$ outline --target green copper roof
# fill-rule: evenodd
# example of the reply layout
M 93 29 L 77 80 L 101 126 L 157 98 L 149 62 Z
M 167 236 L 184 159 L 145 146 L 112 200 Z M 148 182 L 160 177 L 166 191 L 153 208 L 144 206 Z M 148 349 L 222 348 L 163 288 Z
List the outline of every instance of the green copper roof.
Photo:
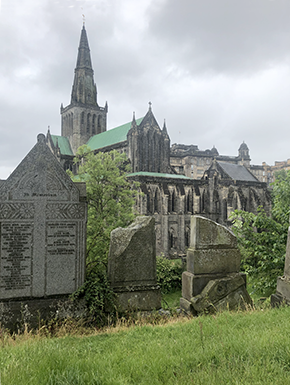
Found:
M 95 135 L 88 140 L 87 144 L 91 150 L 95 150 L 103 148 L 127 140 L 127 134 L 131 127 L 131 122 L 122 125 L 114 128 L 102 133 Z M 138 125 L 142 122 L 143 117 L 136 120 L 137 125 Z
M 145 172 L 141 171 L 143 172 L 139 172 L 128 174 L 128 176 L 144 176 L 161 177 L 166 178 L 183 179 L 187 179 L 191 180 L 192 178 L 184 176 L 184 175 L 175 174 L 159 173 L 149 172 Z
M 68 138 L 66 137 L 54 135 L 51 135 L 51 136 L 54 146 L 57 146 L 57 143 L 61 153 L 63 155 L 69 155 L 73 156 L 74 155 L 71 148 Z

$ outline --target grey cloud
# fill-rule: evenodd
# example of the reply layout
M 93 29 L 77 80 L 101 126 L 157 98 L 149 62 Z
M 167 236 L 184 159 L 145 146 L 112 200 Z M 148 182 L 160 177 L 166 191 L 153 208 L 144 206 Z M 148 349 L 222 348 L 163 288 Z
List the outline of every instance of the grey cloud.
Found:
M 167 56 L 173 55 L 173 59 L 186 68 L 194 72 L 206 71 L 210 70 L 218 72 L 251 72 L 263 67 L 267 67 L 278 61 L 285 60 L 289 62 L 290 26 L 289 22 L 290 2 L 286 0 L 245 0 L 241 1 L 225 0 L 182 0 L 178 1 L 172 0 L 167 0 L 156 10 L 152 12 L 150 25 L 152 37 L 165 44 L 168 51 Z

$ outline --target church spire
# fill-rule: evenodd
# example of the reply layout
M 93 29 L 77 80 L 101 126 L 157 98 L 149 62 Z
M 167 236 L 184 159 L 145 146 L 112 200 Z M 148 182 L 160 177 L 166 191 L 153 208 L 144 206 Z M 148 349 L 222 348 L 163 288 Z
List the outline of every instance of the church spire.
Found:
M 76 66 L 71 98 L 71 104 L 77 104 L 79 103 L 84 104 L 97 105 L 97 93 L 96 86 L 94 82 L 94 72 L 92 68 L 92 65 L 88 40 L 85 28 L 85 26 L 83 26 L 81 33 Z
M 91 61 L 90 52 L 87 35 L 86 32 L 84 24 L 81 32 L 81 36 L 79 45 L 76 69 L 80 68 L 85 67 L 92 70 L 92 65 Z

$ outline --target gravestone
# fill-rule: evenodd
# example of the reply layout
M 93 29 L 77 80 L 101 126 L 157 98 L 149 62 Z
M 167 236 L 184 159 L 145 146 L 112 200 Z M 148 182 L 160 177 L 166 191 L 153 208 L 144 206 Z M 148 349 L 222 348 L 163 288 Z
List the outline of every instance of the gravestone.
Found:
M 239 272 L 240 268 L 240 253 L 237 247 L 237 240 L 233 233 L 227 228 L 201 216 L 191 216 L 191 244 L 187 252 L 187 269 L 182 276 L 182 297 L 180 300 L 180 305 L 183 310 L 196 314 L 206 311 L 216 310 L 231 309 L 239 307 L 245 307 L 245 304 L 251 304 L 251 299 L 246 289 L 246 278 L 245 274 Z
M 47 145 L 43 134 L 38 134 L 37 143 L 6 181 L 2 182 L 0 186 L 0 300 L 1 304 L 0 321 L 7 320 L 7 313 L 11 313 L 10 322 L 17 322 L 24 305 L 33 319 L 35 311 L 47 309 L 60 299 L 66 297 L 77 289 L 83 284 L 85 276 L 86 219 L 87 213 L 85 183 L 73 183 Z
M 272 306 L 278 306 L 284 303 L 288 305 L 290 304 L 290 227 L 288 227 L 288 232 L 287 241 L 286 252 L 284 268 L 284 274 L 282 277 L 278 277 L 277 282 L 277 286 L 276 293 L 271 295 L 271 302 Z
M 155 220 L 153 217 L 141 216 L 136 218 L 135 222 L 126 228 L 117 228 L 111 232 L 110 249 L 108 259 L 108 277 L 112 288 L 117 295 L 117 304 L 121 310 L 134 309 L 145 311 L 161 308 L 161 295 L 159 287 L 156 280 L 156 252 L 155 229 Z

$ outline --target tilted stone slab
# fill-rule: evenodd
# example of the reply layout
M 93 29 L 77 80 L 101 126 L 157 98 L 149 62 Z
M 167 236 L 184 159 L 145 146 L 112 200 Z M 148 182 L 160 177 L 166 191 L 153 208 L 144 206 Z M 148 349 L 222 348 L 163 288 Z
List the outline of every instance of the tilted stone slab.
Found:
M 187 271 L 182 273 L 182 297 L 187 300 L 190 301 L 192 297 L 194 297 L 201 293 L 202 291 L 211 280 L 214 280 L 220 278 L 224 278 L 224 275 L 220 274 L 211 274 L 195 275 Z M 238 273 L 244 280 L 245 286 L 246 284 L 246 274 L 244 273 Z M 227 276 L 231 277 L 235 277 L 237 274 L 235 273 Z
M 245 282 L 242 276 L 238 274 L 234 277 L 228 277 L 220 279 L 211 280 L 206 286 L 200 294 L 192 298 L 190 301 L 195 311 L 199 313 L 211 308 L 217 310 L 227 309 L 231 310 L 246 304 L 251 304 L 252 302 L 250 297 L 246 290 Z

